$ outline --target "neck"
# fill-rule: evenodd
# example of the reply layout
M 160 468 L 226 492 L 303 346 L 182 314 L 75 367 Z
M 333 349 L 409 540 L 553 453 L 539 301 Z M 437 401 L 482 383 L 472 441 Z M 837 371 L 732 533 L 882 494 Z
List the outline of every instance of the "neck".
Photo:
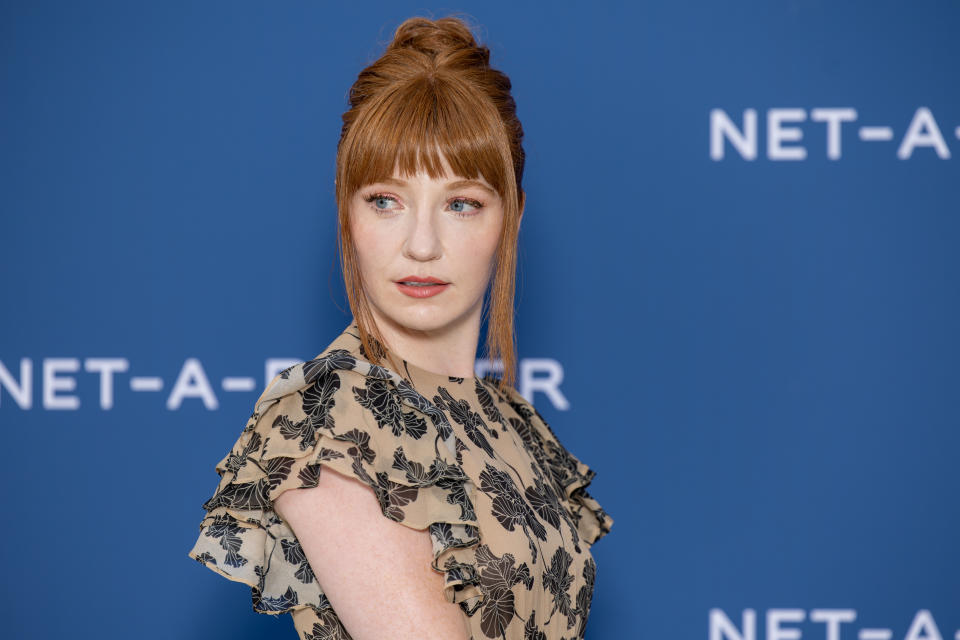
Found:
M 442 375 L 467 378 L 475 376 L 475 361 L 480 331 L 481 309 L 479 305 L 450 324 L 430 329 L 417 329 L 404 326 L 387 319 L 371 306 L 372 312 L 389 351 L 393 354 L 424 370 Z

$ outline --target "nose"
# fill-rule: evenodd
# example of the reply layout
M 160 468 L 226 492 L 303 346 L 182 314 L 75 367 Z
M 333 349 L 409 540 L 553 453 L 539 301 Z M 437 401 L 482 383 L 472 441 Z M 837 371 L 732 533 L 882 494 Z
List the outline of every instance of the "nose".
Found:
M 415 215 L 409 216 L 410 224 L 406 230 L 407 234 L 403 246 L 403 252 L 405 256 L 413 260 L 424 262 L 440 258 L 442 254 L 442 244 L 437 225 L 432 212 L 429 207 L 422 205 L 417 207 Z

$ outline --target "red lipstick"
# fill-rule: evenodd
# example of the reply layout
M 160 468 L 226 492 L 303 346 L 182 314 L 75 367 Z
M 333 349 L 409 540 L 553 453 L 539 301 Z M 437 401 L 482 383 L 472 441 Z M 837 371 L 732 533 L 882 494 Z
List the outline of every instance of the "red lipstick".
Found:
M 411 275 L 395 281 L 399 290 L 406 295 L 415 298 L 427 298 L 438 294 L 446 289 L 449 283 L 433 277 L 423 277 Z

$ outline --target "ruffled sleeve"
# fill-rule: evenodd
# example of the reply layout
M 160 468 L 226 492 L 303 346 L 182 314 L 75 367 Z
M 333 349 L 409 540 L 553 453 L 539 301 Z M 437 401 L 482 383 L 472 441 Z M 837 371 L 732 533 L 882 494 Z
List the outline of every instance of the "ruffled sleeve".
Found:
M 203 506 L 207 513 L 200 525 L 200 534 L 189 556 L 227 578 L 247 584 L 251 588 L 254 611 L 267 614 L 294 613 L 294 621 L 310 616 L 318 624 L 339 624 L 291 528 L 274 510 L 274 501 L 285 490 L 316 487 L 324 466 L 360 480 L 373 490 L 385 517 L 411 528 L 430 531 L 434 551 L 433 570 L 445 573 L 445 599 L 467 604 L 480 598 L 473 569 L 475 548 L 479 543 L 479 531 L 473 507 L 475 489 L 449 452 L 428 417 L 403 404 L 391 381 L 332 366 L 337 360 L 327 359 L 318 368 L 316 360 L 293 367 L 277 376 L 257 401 L 254 412 L 231 451 L 215 467 L 221 478 L 214 494 Z
M 516 390 L 508 387 L 506 391 L 509 403 L 524 419 L 531 432 L 527 437 L 549 471 L 553 481 L 564 501 L 581 539 L 591 545 L 610 532 L 614 520 L 586 490 L 597 473 L 569 451 L 562 443 L 539 411 Z

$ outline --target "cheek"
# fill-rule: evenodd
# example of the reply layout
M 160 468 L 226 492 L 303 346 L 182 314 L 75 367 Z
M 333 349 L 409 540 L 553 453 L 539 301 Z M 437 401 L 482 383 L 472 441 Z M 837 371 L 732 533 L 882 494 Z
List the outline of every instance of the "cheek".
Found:
M 457 253 L 463 257 L 466 268 L 472 273 L 483 273 L 490 267 L 495 255 L 499 240 L 499 227 L 494 227 L 485 230 L 481 233 L 471 235 L 458 239 Z
M 362 223 L 352 222 L 351 227 L 352 239 L 362 271 L 367 272 L 378 269 L 390 254 L 391 235 L 383 232 L 382 226 L 372 225 L 366 225 Z
M 499 244 L 501 232 L 503 224 L 503 217 L 502 210 L 496 218 L 496 224 L 492 225 L 492 228 L 488 229 L 477 244 L 480 248 L 486 260 L 488 261 L 493 259 L 496 253 Z

